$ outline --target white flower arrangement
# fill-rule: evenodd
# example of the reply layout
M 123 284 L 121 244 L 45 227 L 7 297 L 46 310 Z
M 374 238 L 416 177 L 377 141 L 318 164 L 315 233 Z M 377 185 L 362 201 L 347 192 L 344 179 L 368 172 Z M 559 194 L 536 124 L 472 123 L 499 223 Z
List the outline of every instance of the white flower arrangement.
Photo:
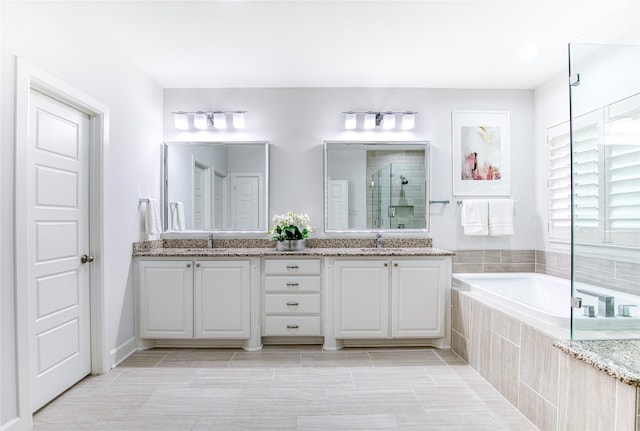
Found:
M 274 227 L 268 232 L 273 236 L 269 239 L 273 241 L 298 240 L 305 239 L 314 231 L 310 224 L 310 220 L 308 215 L 303 213 L 297 213 L 290 211 L 285 214 L 280 215 L 276 215 L 273 217 Z

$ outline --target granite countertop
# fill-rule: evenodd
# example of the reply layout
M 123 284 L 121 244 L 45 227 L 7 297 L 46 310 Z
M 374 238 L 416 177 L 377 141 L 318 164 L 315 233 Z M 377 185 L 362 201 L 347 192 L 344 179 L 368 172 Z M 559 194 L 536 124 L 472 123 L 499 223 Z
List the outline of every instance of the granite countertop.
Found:
M 226 256 L 237 257 L 264 256 L 451 256 L 455 254 L 450 251 L 433 248 L 383 248 L 379 249 L 373 248 L 317 248 L 313 247 L 300 251 L 286 252 L 278 251 L 274 248 L 159 248 L 146 251 L 138 251 L 134 252 L 134 256 L 139 257 L 160 257 L 164 256 L 169 257 L 187 256 L 202 257 L 221 257 Z
M 405 239 L 385 238 L 383 242 L 383 248 L 375 248 L 375 240 L 367 239 L 313 239 L 307 240 L 307 247 L 304 251 L 287 252 L 277 251 L 273 242 L 261 239 L 214 239 L 210 249 L 206 239 L 168 239 L 133 243 L 133 257 L 246 257 L 269 256 L 452 256 L 456 253 L 446 250 L 433 248 L 431 238 Z
M 561 351 L 597 368 L 620 381 L 633 386 L 640 387 L 640 340 L 636 339 L 630 339 L 626 340 L 582 340 L 578 341 L 558 340 L 554 342 L 554 346 L 558 347 Z

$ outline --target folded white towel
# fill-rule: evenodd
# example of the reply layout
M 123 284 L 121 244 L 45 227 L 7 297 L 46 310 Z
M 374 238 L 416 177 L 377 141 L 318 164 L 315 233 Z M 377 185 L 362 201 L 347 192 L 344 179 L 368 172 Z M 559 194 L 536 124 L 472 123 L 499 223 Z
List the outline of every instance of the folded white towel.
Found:
M 183 202 L 170 202 L 170 215 L 171 215 L 170 219 L 171 221 L 170 226 L 170 230 L 180 231 L 185 230 L 184 206 Z
M 473 199 L 469 200 L 464 200 L 461 211 L 461 225 L 463 228 L 465 235 L 475 236 L 488 235 L 488 201 L 483 199 Z
M 492 236 L 505 236 L 514 234 L 514 225 L 513 221 L 514 207 L 514 201 L 511 199 L 489 199 L 489 234 Z
M 162 232 L 162 225 L 160 215 L 159 206 L 157 200 L 153 199 L 149 199 L 148 203 L 146 205 L 145 230 L 148 235 L 160 235 Z

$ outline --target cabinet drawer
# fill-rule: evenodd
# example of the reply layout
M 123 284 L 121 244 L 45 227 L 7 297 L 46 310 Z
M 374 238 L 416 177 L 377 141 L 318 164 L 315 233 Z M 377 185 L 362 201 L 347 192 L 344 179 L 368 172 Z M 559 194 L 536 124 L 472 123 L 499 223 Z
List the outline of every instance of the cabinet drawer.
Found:
M 277 313 L 287 314 L 308 313 L 320 313 L 320 294 L 267 294 L 265 297 L 265 301 L 264 305 L 266 314 Z
M 321 321 L 320 316 L 265 316 L 264 335 L 267 336 L 283 336 L 287 335 L 296 336 L 321 336 Z
M 320 291 L 320 287 L 321 285 L 319 276 L 315 277 L 305 276 L 298 277 L 294 276 L 266 276 L 264 283 L 264 288 L 266 292 L 275 291 L 284 291 L 288 292 L 305 291 Z
M 314 274 L 312 275 L 320 274 L 320 259 L 267 259 L 264 263 L 264 268 L 265 274 Z

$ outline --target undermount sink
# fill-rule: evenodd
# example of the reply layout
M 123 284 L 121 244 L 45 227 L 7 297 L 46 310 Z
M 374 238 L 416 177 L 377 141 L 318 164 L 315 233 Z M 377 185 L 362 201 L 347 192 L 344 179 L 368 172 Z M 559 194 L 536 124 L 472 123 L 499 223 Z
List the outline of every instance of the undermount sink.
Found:
M 403 248 L 397 247 L 383 247 L 379 248 L 375 247 L 371 247 L 367 248 L 360 248 L 359 250 L 363 252 L 385 252 L 398 251 L 403 250 Z

